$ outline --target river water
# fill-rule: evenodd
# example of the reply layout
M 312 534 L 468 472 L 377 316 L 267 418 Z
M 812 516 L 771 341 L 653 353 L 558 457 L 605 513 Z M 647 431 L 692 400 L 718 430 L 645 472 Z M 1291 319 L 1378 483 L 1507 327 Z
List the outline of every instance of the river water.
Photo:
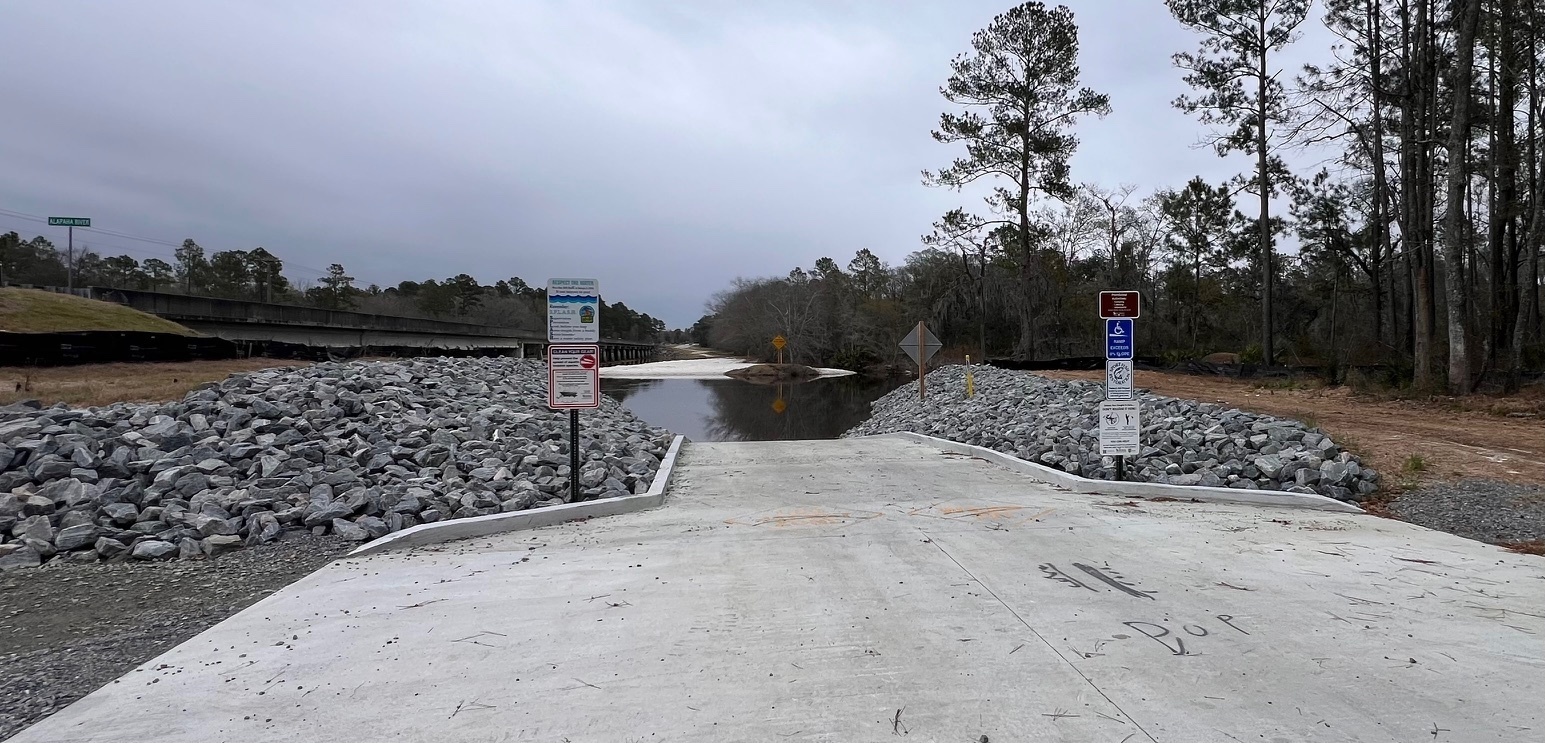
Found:
M 729 378 L 717 379 L 662 378 L 658 379 L 603 379 L 603 392 L 621 402 L 649 424 L 665 427 L 694 441 L 742 441 L 832 439 L 869 417 L 871 402 L 905 382 L 900 379 L 865 379 L 853 375 L 782 384 L 757 384 Z

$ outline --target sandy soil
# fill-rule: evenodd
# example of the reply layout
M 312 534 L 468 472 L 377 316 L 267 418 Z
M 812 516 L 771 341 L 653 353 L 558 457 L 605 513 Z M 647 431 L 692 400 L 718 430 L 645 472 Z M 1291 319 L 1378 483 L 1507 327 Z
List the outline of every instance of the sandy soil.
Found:
M 627 379 L 676 378 L 716 379 L 724 378 L 726 372 L 752 367 L 753 362 L 732 358 L 699 358 L 686 360 L 666 361 L 605 367 L 601 371 L 601 377 Z M 850 370 L 822 368 L 817 370 L 824 377 L 845 376 L 855 374 Z
M 1275 388 L 1227 378 L 1138 371 L 1134 384 L 1162 395 L 1228 404 L 1245 410 L 1299 419 L 1317 426 L 1364 458 L 1367 463 L 1388 475 L 1382 486 L 1392 493 L 1436 482 L 1453 482 L 1463 478 L 1476 477 L 1520 483 L 1545 483 L 1545 420 L 1533 413 L 1515 413 L 1515 418 L 1462 408 L 1463 403 L 1441 399 L 1430 401 L 1383 400 L 1357 395 L 1346 387 Z M 1103 372 L 1037 372 L 1051 378 L 1103 381 Z M 1467 404 L 1479 407 L 1524 408 L 1528 405 L 1507 405 L 1505 401 L 1476 400 Z M 1412 471 L 1413 457 L 1419 457 L 1423 467 Z

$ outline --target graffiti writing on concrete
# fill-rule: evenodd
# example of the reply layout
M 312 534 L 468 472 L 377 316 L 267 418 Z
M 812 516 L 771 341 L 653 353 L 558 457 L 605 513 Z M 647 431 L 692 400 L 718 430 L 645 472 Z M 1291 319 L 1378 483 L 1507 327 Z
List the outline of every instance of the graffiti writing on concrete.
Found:
M 1067 573 L 1051 563 L 1045 563 L 1038 566 L 1044 577 L 1075 587 L 1095 592 L 1100 592 L 1088 577 L 1113 589 L 1135 597 L 1153 599 L 1152 592 L 1139 590 L 1129 582 L 1119 573 L 1109 568 L 1102 569 L 1076 562 L 1072 565 L 1087 576 L 1086 578 Z
M 1039 568 L 1043 573 L 1044 577 L 1071 585 L 1075 587 L 1093 591 L 1097 591 L 1074 577 L 1069 575 L 1062 571 L 1053 564 L 1050 563 L 1040 564 Z
M 1073 563 L 1074 566 L 1098 580 L 1117 590 L 1136 597 L 1153 599 L 1152 592 L 1138 590 L 1125 581 L 1124 577 L 1114 571 L 1110 571 L 1115 577 L 1108 575 L 1097 568 L 1081 563 Z
M 1123 624 L 1164 646 L 1172 655 L 1181 656 L 1201 655 L 1186 647 L 1186 636 L 1192 637 L 1193 647 L 1197 638 L 1207 637 L 1212 634 L 1205 626 L 1198 624 L 1182 624 L 1179 632 L 1173 632 L 1170 627 L 1148 621 L 1127 621 Z M 1221 614 L 1214 617 L 1231 629 L 1246 635 L 1250 634 L 1235 623 L 1236 619 L 1233 615 Z

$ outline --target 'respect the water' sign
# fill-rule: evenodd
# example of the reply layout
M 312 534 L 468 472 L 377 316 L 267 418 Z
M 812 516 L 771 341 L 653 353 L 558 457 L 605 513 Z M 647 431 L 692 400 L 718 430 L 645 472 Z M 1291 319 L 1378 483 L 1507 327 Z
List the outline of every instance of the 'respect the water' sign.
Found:
M 599 283 L 597 279 L 550 279 L 547 287 L 548 307 L 548 339 L 550 343 L 565 344 L 597 343 L 599 339 L 599 306 L 600 302 Z

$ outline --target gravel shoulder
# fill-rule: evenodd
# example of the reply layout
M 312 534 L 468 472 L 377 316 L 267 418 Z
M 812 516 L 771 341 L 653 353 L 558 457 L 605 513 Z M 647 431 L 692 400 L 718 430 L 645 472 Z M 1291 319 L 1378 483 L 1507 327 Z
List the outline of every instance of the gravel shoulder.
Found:
M 278 541 L 210 559 L 106 564 L 52 564 L 38 569 L 7 572 L 0 576 L 0 741 L 7 738 L 180 643 L 342 555 L 355 545 L 335 537 L 295 532 Z
M 1452 484 L 1432 484 L 1405 492 L 1389 504 L 1389 510 L 1399 518 L 1425 527 L 1488 543 L 1503 545 L 1545 545 L 1545 487 L 1476 478 L 1468 478 Z
M 1425 401 L 1380 399 L 1359 395 L 1345 387 L 1279 388 L 1244 380 L 1139 370 L 1135 379 L 1136 386 L 1166 395 L 1231 405 L 1250 411 L 1314 421 L 1317 426 L 1358 453 L 1366 463 L 1392 475 L 1381 483 L 1385 508 L 1378 512 L 1426 527 L 1493 544 L 1545 546 L 1545 427 L 1527 395 L 1487 399 L 1486 404 L 1504 414 L 1459 408 L 1462 401 L 1440 398 Z M 1098 372 L 1052 371 L 1036 373 L 1052 379 L 1095 381 L 1102 377 Z
M 1347 387 L 1276 388 L 1245 380 L 1138 370 L 1134 385 L 1163 395 L 1231 405 L 1254 412 L 1312 421 L 1319 427 L 1358 452 L 1367 464 L 1389 474 L 1401 474 L 1383 485 L 1388 494 L 1432 484 L 1452 483 L 1465 478 L 1481 478 L 1525 484 L 1545 483 L 1545 420 L 1531 412 L 1524 397 L 1490 399 L 1491 408 L 1518 409 L 1508 416 L 1461 408 L 1461 401 L 1442 397 L 1424 401 L 1378 399 L 1359 395 Z M 1102 372 L 1048 371 L 1036 373 L 1049 378 L 1103 381 Z M 1423 468 L 1409 472 L 1406 466 L 1413 455 L 1422 458 Z

